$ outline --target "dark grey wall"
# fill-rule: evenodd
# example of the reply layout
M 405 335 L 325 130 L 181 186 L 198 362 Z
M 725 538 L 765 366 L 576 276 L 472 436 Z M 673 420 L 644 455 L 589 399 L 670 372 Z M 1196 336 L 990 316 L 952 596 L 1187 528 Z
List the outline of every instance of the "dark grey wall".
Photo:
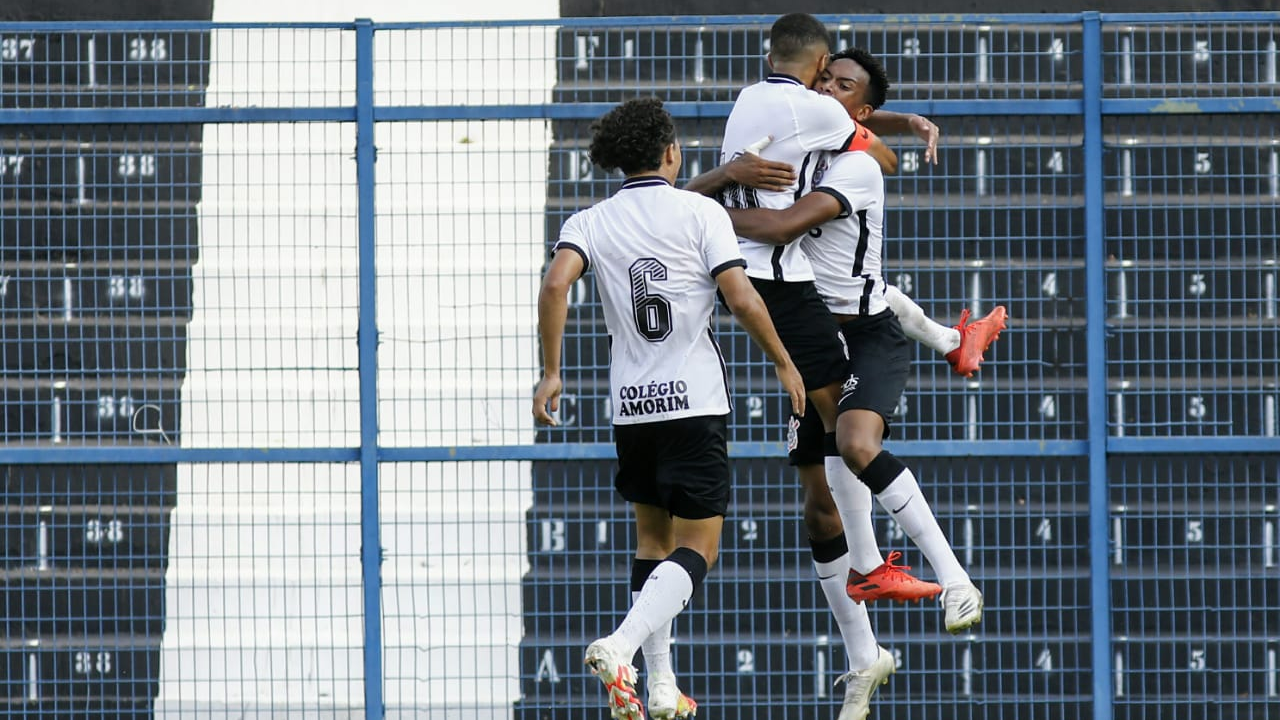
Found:
M 209 20 L 212 16 L 213 0 L 0 0 L 0 20 L 19 21 L 89 20 Z
M 892 0 L 867 0 L 852 3 L 843 0 L 560 0 L 561 15 L 565 17 L 651 15 L 714 15 L 781 14 L 793 12 L 806 12 L 818 14 L 953 13 L 1000 13 L 1075 12 L 1089 9 L 1112 12 L 1280 10 L 1280 0 L 1094 0 L 1076 5 L 1065 5 L 1048 0 Z

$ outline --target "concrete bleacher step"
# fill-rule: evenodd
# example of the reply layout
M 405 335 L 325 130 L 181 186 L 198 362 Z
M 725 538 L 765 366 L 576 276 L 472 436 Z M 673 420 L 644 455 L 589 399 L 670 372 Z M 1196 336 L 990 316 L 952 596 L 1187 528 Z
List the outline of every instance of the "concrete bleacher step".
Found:
M 9 503 L 0 517 L 0 530 L 5 541 L 0 566 L 36 568 L 49 567 L 83 567 L 89 569 L 142 567 L 163 568 L 167 566 L 169 527 L 169 511 L 162 506 L 32 506 L 23 507 Z
M 1238 559 L 1234 566 L 1185 567 L 1175 573 L 1164 567 L 1141 567 L 1130 564 L 1111 567 L 1112 631 L 1118 635 L 1139 635 L 1155 633 L 1186 633 L 1210 635 L 1236 635 L 1254 637 L 1274 637 L 1280 630 L 1280 612 L 1257 610 L 1276 607 L 1280 569 L 1262 567 L 1262 563 Z
M 1280 558 L 1277 529 L 1280 524 L 1280 516 L 1275 505 L 1240 504 L 1212 506 L 1166 505 L 1162 507 L 1140 506 L 1113 507 L 1111 519 L 1111 557 L 1113 565 L 1131 565 L 1143 568 L 1160 568 L 1170 573 L 1183 573 L 1188 568 L 1213 568 L 1243 564 L 1261 568 L 1264 572 L 1276 568 Z
M 1121 637 L 1113 639 L 1117 695 L 1131 702 L 1146 697 L 1151 699 L 1196 696 L 1220 697 L 1228 701 L 1279 702 L 1276 688 L 1277 654 L 1280 650 L 1280 640 L 1258 636 L 1210 636 L 1188 637 L 1184 635 Z
M 1107 191 L 1129 197 L 1183 193 L 1189 196 L 1223 194 L 1246 196 L 1266 196 L 1272 193 L 1276 182 L 1271 175 L 1276 149 L 1262 139 L 1207 137 L 1123 138 L 1119 147 L 1108 147 L 1104 154 L 1104 169 Z
M 1175 195 L 1119 197 L 1109 193 L 1104 214 L 1107 256 L 1124 260 L 1150 260 L 1230 262 L 1247 258 L 1280 256 L 1280 241 L 1273 229 L 1280 224 L 1280 211 L 1273 198 L 1253 196 L 1218 196 Z
M 135 376 L 91 377 L 79 380 L 57 381 L 45 379 L 26 382 L 7 380 L 0 384 L 0 407 L 3 411 L 0 439 L 9 442 L 39 441 L 56 443 L 77 441 L 126 443 L 137 442 L 178 443 L 181 409 L 181 379 L 148 378 Z
M 992 507 L 943 505 L 935 502 L 930 504 L 958 557 L 968 568 L 998 567 L 1002 564 L 1077 567 L 1087 566 L 1087 510 L 1082 507 L 1014 506 Z M 572 567 L 579 562 L 587 564 L 615 553 L 614 562 L 628 563 L 634 547 L 633 518 L 594 506 L 575 504 L 541 504 L 528 511 L 526 524 L 529 562 L 536 568 Z M 786 505 L 746 506 L 734 503 L 729 510 L 721 537 L 721 555 L 736 565 L 757 566 L 763 572 L 786 567 L 808 568 L 812 559 L 799 507 L 793 503 Z M 877 511 L 873 516 L 882 553 L 899 548 L 914 560 L 918 574 L 928 574 L 927 563 L 888 514 Z
M 0 237 L 6 238 L 0 256 L 4 260 L 74 261 L 104 259 L 124 261 L 169 260 L 193 264 L 197 259 L 198 220 L 195 203 L 182 202 L 81 205 L 75 202 L 51 202 L 35 204 L 7 201 L 0 203 Z M 33 225 L 41 227 L 41 233 L 29 232 Z
M 46 637 L 14 638 L 0 645 L 0 667 L 5 668 L 4 681 L 0 681 L 0 703 L 6 698 L 11 702 L 20 700 L 32 705 L 45 701 L 70 702 L 92 700 L 124 701 L 147 700 L 155 696 L 158 688 L 160 647 L 158 637 L 109 635 L 105 636 L 86 635 L 72 638 Z M 0 704 L 0 714 L 5 706 Z
M 193 309 L 192 297 L 193 287 L 191 266 L 179 263 L 116 263 L 106 262 L 84 263 L 29 262 L 25 263 L 0 263 L 0 318 L 46 317 L 57 318 L 92 316 L 163 316 L 190 319 Z
M 70 634 L 108 635 L 131 634 L 159 635 L 165 626 L 164 570 L 139 568 L 116 570 L 75 568 L 42 570 L 16 569 L 0 571 L 0 592 L 5 610 L 0 625 L 8 636 L 56 635 L 63 636 Z
M 1154 436 L 1274 436 L 1277 425 L 1276 405 L 1278 401 L 1275 380 L 1268 377 L 1217 378 L 1196 376 L 1200 363 L 1190 363 L 1185 374 L 1172 374 L 1168 377 L 1113 379 L 1108 382 L 1108 420 L 1112 435 L 1131 437 Z
M 0 493 L 17 507 L 59 507 L 105 503 L 117 506 L 171 508 L 176 504 L 177 471 L 175 466 L 164 464 L 99 464 L 85 465 L 48 464 L 36 465 L 6 464 L 0 468 Z
M 210 37 L 206 30 L 148 30 L 76 32 L 26 32 L 14 48 L 15 57 L 5 62 L 1 76 L 7 85 L 32 86 L 27 92 L 38 96 L 43 94 L 41 86 L 50 86 L 59 99 L 96 86 L 120 86 L 117 92 L 144 97 L 147 89 L 157 86 L 195 86 L 202 92 L 209 79 Z
M 58 699 L 33 702 L 19 700 L 6 703 L 0 699 L 0 717 L 19 719 L 33 717 L 56 720 L 82 720 L 86 718 L 110 718 L 114 720 L 151 720 L 154 716 L 154 703 L 148 699 L 115 699 L 105 700 Z
M 1108 293 L 1108 314 L 1113 320 L 1138 319 L 1188 318 L 1199 321 L 1203 325 L 1211 325 L 1219 318 L 1255 319 L 1261 328 L 1273 324 L 1277 314 L 1277 276 L 1280 272 L 1275 257 L 1249 256 L 1226 260 L 1183 263 L 1167 260 L 1129 260 L 1109 263 L 1107 271 Z
M 682 617 L 677 631 L 698 634 L 725 632 L 754 632 L 795 633 L 813 629 L 815 634 L 825 634 L 829 616 L 825 600 L 810 567 L 788 567 L 764 570 L 746 565 L 737 566 L 728 558 L 716 568 Z M 990 568 L 975 571 L 972 577 L 984 594 L 987 606 L 979 633 L 1064 632 L 1089 627 L 1089 578 L 1076 568 L 1035 566 L 1016 569 Z M 619 622 L 630 605 L 629 563 L 617 562 L 595 567 L 566 567 L 531 570 L 522 580 L 525 635 L 596 634 L 607 624 Z M 876 602 L 872 608 L 873 624 L 882 632 L 940 632 L 944 613 L 934 599 L 906 605 Z
M 1034 694 L 1046 701 L 1087 693 L 1089 679 L 1088 636 L 957 637 L 945 635 L 879 636 L 878 643 L 896 656 L 897 672 L 878 691 L 873 704 L 890 705 L 901 699 L 959 700 L 963 698 Z M 765 633 L 736 635 L 677 636 L 670 649 L 682 690 L 699 701 L 738 696 L 741 702 L 776 703 L 781 697 L 787 702 L 832 703 L 838 708 L 844 686 L 832 687 L 836 678 L 847 670 L 847 657 L 838 636 L 781 636 Z M 605 696 L 599 681 L 582 667 L 582 653 L 593 637 L 527 639 L 520 644 L 522 667 L 536 671 L 522 673 L 521 686 L 526 700 L 561 701 Z M 635 658 L 642 698 L 645 674 L 641 652 Z M 560 682 L 550 682 L 553 666 Z
M 1059 507 L 1073 511 L 1087 503 L 1087 484 L 1079 480 L 1087 468 L 1081 457 L 998 457 L 970 456 L 953 458 L 908 457 L 903 459 L 912 467 L 932 505 L 966 507 L 970 505 L 981 506 L 1040 508 Z M 602 514 L 624 515 L 628 510 L 612 486 L 617 460 L 605 459 L 533 461 L 531 477 L 532 507 L 561 507 L 568 503 L 596 506 Z M 798 519 L 801 490 L 794 468 L 789 467 L 785 457 L 730 459 L 734 479 L 730 510 L 736 507 L 795 508 Z M 1126 487 L 1113 479 L 1113 502 L 1134 504 L 1134 499 L 1149 497 L 1153 490 L 1141 484 Z M 1152 472 L 1162 479 L 1185 476 L 1186 468 L 1169 467 L 1162 461 L 1152 471 L 1124 465 L 1126 473 Z M 1265 471 L 1259 469 L 1249 501 L 1270 502 Z M 1189 493 L 1202 487 L 1194 479 L 1184 489 Z M 1153 459 L 1134 456 L 1135 463 L 1151 463 Z M 1159 492 L 1171 492 L 1162 483 Z
M 1273 27 L 1263 23 L 1251 24 L 1163 23 L 1145 26 L 1111 25 L 1104 27 L 1102 35 L 1103 79 L 1110 92 L 1126 96 L 1162 94 L 1170 87 L 1182 87 L 1193 84 L 1217 94 L 1265 94 L 1269 78 L 1274 89 L 1274 70 L 1268 79 L 1267 66 L 1274 68 L 1276 34 Z
M 101 203 L 183 200 L 198 202 L 201 197 L 201 167 L 203 158 L 199 143 L 154 141 L 119 141 L 108 138 L 86 138 L 82 140 L 40 140 L 10 137 L 11 132 L 0 134 L 0 179 L 0 199 L 29 203 L 50 202 Z
M 75 380 L 104 382 L 119 388 L 126 388 L 134 382 L 125 378 L 130 373 L 152 377 L 181 377 L 187 370 L 187 327 L 185 319 L 166 317 L 109 317 L 65 319 L 59 316 L 46 319 L 7 320 L 0 323 L 0 355 L 5 365 L 0 374 L 7 379 L 23 378 L 64 381 Z

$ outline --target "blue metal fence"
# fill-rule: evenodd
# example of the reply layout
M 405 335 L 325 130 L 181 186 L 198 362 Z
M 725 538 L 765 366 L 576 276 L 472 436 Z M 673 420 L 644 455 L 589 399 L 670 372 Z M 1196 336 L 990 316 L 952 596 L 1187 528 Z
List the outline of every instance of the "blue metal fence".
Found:
M 689 175 L 716 162 L 719 132 L 738 88 L 761 77 L 769 17 L 565 19 L 554 22 L 248 25 L 156 23 L 0 25 L 0 71 L 7 87 L 0 113 L 0 317 L 4 322 L 5 603 L 6 714 L 63 716 L 354 709 L 382 715 L 575 717 L 600 702 L 577 662 L 582 645 L 626 607 L 627 517 L 609 489 L 610 440 L 602 329 L 589 275 L 576 290 L 566 351 L 566 425 L 534 433 L 524 413 L 533 376 L 532 288 L 561 221 L 618 186 L 585 161 L 586 123 L 626 96 L 658 94 L 678 119 Z M 843 16 L 826 18 L 836 46 L 862 45 L 884 59 L 894 84 L 889 109 L 926 114 L 943 126 L 942 165 L 930 170 L 903 140 L 901 175 L 888 181 L 891 278 L 939 319 L 1004 302 L 1015 319 L 974 381 L 961 381 L 922 350 L 900 409 L 894 452 L 912 459 L 948 533 L 990 600 L 988 620 L 973 637 L 944 638 L 932 609 L 873 609 L 878 632 L 903 665 L 872 707 L 877 717 L 1265 717 L 1280 704 L 1276 401 L 1280 362 L 1276 316 L 1280 14 L 1126 15 L 1072 14 L 1012 16 Z M 827 686 L 841 663 L 800 543 L 797 500 L 780 458 L 781 398 L 740 331 L 723 331 L 736 391 L 731 448 L 739 483 L 720 568 L 677 630 L 677 666 L 707 707 L 724 717 L 809 717 L 834 710 Z M 150 575 L 127 576 L 119 553 L 49 551 L 59 525 L 91 545 L 135 525 L 165 536 L 139 550 Z M 313 569 L 214 597 L 218 556 L 243 573 L 257 563 Z M 200 627 L 229 628 L 245 618 L 282 636 L 204 647 Z M 123 578 L 152 580 L 130 612 L 101 603 Z M 133 497 L 119 465 L 176 474 Z M 245 546 L 222 526 L 242 527 L 241 540 L 280 524 L 297 531 L 279 542 Z M 40 599 L 79 588 L 87 604 L 55 608 Z M 220 663 L 262 662 L 259 678 L 210 668 Z M 216 598 L 255 598 L 252 610 L 219 608 Z M 507 624 L 489 638 L 465 639 L 476 627 Z M 275 585 L 312 596 L 272 601 Z M 108 345 L 88 361 L 89 329 Z M 204 157 L 204 170 L 182 170 L 180 157 Z

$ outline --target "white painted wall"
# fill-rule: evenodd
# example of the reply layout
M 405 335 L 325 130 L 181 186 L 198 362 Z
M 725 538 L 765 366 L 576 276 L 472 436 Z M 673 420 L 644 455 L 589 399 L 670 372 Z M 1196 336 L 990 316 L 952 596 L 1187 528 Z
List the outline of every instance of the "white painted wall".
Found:
M 194 447 L 313 447 L 358 445 L 356 206 L 353 127 L 299 124 L 206 126 L 200 246 L 184 403 L 183 445 Z M 468 445 L 532 443 L 527 402 L 536 373 L 535 296 L 544 240 L 542 213 L 550 132 L 544 122 L 391 123 L 378 127 L 378 321 L 381 329 L 380 422 L 383 445 Z M 174 511 L 158 715 L 211 717 L 363 717 L 363 656 L 358 467 L 318 465 L 196 465 L 180 467 L 178 508 Z M 528 463 L 384 465 L 381 475 L 385 689 L 389 717 L 508 718 L 517 687 L 516 647 L 521 635 L 519 579 L 526 568 L 524 513 L 530 501 Z M 552 29 L 389 32 L 378 40 L 378 102 L 437 105 L 545 101 L 554 81 Z M 354 42 L 344 33 L 234 30 L 215 33 L 209 105 L 332 105 L 353 103 Z M 215 21 L 414 21 L 555 17 L 557 0 L 501 1 L 470 6 L 453 2 L 216 0 Z M 490 71 L 510 57 L 499 82 Z

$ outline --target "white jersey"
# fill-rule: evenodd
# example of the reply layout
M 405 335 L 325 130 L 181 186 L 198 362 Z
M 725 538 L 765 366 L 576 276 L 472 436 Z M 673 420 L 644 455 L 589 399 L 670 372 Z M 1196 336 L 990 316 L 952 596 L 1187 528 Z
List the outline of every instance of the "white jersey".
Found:
M 628 179 L 614 196 L 567 219 L 555 248 L 578 251 L 589 269 L 594 269 L 610 339 L 610 386 L 614 425 L 660 422 L 685 417 L 729 414 L 730 402 L 726 366 L 710 325 L 717 291 L 716 276 L 728 268 L 745 266 L 727 212 L 711 199 L 673 187 L 658 175 Z
M 831 312 L 846 315 L 875 315 L 889 307 L 885 298 L 885 282 L 882 275 L 884 202 L 884 179 L 877 161 L 863 151 L 824 155 L 816 161 L 811 183 L 814 192 L 824 192 L 839 200 L 843 208 L 842 213 L 804 236 L 801 243 L 813 267 L 815 287 Z
M 739 95 L 727 120 L 721 154 L 721 163 L 730 161 L 742 153 L 744 149 L 765 137 L 772 136 L 774 140 L 759 154 L 765 159 L 788 163 L 796 169 L 800 180 L 788 190 L 780 192 L 759 190 L 732 185 L 721 192 L 720 200 L 726 207 L 786 209 L 807 190 L 804 179 L 812 173 L 812 163 L 818 152 L 842 150 L 860 129 L 836 99 L 809 90 L 798 80 L 788 75 L 772 74 L 766 80 L 744 88 Z M 742 252 L 748 264 L 746 273 L 752 277 L 781 281 L 808 281 L 814 278 L 809 262 L 798 243 L 779 246 L 739 237 Z

